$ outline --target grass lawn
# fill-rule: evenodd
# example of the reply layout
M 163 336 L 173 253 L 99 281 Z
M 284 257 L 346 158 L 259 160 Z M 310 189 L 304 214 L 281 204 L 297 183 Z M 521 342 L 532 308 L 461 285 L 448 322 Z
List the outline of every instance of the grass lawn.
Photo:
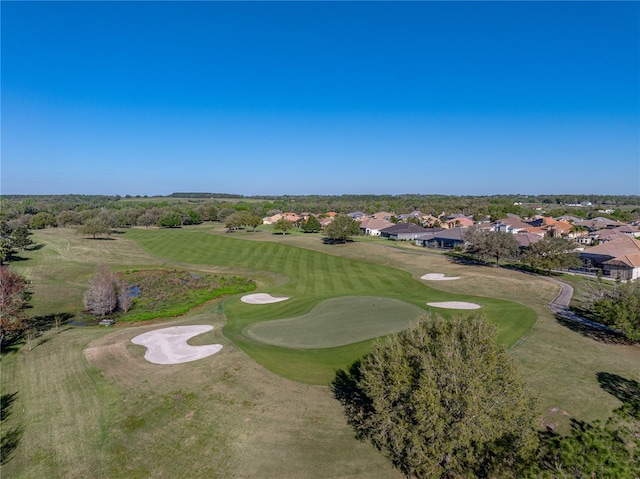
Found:
M 39 230 L 33 238 L 45 247 L 22 254 L 25 259 L 10 266 L 33 281 L 33 316 L 81 310 L 82 296 L 98 262 L 104 261 L 117 271 L 136 269 L 181 269 L 255 278 L 259 291 L 291 297 L 288 301 L 266 305 L 243 304 L 238 295 L 203 305 L 176 319 L 108 328 L 63 326 L 58 333 L 52 329 L 35 340 L 32 352 L 25 347 L 3 350 L 0 381 L 3 402 L 2 433 L 15 441 L 3 450 L 2 478 L 264 477 L 401 478 L 372 446 L 356 442 L 326 384 L 335 371 L 370 350 L 370 340 L 324 349 L 293 349 L 263 344 L 242 334 L 245 328 L 261 328 L 285 318 L 300 318 L 332 299 L 348 296 L 380 297 L 404 302 L 416 311 L 427 310 L 426 302 L 455 300 L 478 303 L 499 329 L 500 341 L 509 346 L 535 394 L 539 397 L 543 425 L 566 425 L 571 416 L 583 420 L 604 419 L 621 403 L 598 383 L 598 373 L 616 374 L 630 380 L 640 380 L 640 347 L 600 342 L 558 323 L 547 307 L 559 288 L 545 279 L 501 268 L 467 266 L 417 248 L 389 248 L 383 244 L 358 242 L 342 245 L 323 245 L 318 237 L 306 235 L 274 235 L 266 232 L 225 234 L 223 227 L 202 226 L 177 230 L 132 230 L 105 240 L 86 240 L 65 229 Z M 133 337 L 161 326 L 211 324 L 214 330 L 191 339 L 190 344 L 223 344 L 220 353 L 192 363 L 162 366 L 144 361 L 145 348 L 129 342 Z M 424 273 L 443 273 L 461 280 L 429 283 L 418 280 Z
M 311 349 L 330 348 L 355 343 L 401 331 L 417 321 L 424 310 L 403 301 L 380 297 L 361 296 L 355 297 L 349 296 L 329 299 L 317 304 L 309 313 L 299 317 L 255 323 L 245 328 L 243 334 L 262 343 L 290 348 Z
M 200 229 L 152 230 L 137 229 L 128 231 L 124 237 L 133 240 L 151 255 L 185 263 L 222 265 L 247 268 L 285 275 L 288 281 L 265 292 L 290 297 L 287 301 L 259 307 L 241 302 L 237 296 L 225 300 L 225 312 L 228 319 L 224 331 L 227 336 L 256 360 L 269 369 L 288 378 L 312 384 L 327 385 L 332 379 L 336 369 L 345 367 L 360 357 L 370 346 L 370 341 L 321 350 L 280 348 L 250 339 L 241 332 L 250 325 L 258 322 L 291 318 L 308 314 L 319 302 L 338 296 L 374 296 L 406 301 L 426 310 L 426 302 L 443 301 L 466 301 L 480 304 L 488 318 L 497 325 L 500 342 L 510 346 L 530 330 L 535 321 L 535 312 L 520 304 L 491 298 L 452 294 L 435 290 L 416 280 L 408 273 L 399 269 L 274 242 L 242 241 L 237 235 L 209 234 Z M 244 233 L 245 237 L 257 237 L 251 233 Z M 288 235 L 269 235 L 283 238 Z M 447 314 L 442 310 L 438 310 L 438 314 Z

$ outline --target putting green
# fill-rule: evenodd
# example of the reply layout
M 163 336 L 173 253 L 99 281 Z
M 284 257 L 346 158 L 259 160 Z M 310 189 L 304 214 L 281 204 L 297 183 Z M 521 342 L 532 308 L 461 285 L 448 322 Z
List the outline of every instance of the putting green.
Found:
M 298 349 L 318 349 L 342 346 L 401 331 L 417 319 L 425 310 L 404 301 L 382 297 L 360 296 L 351 296 L 327 299 L 318 304 L 308 313 L 302 316 L 251 324 L 243 329 L 242 333 L 247 337 L 265 344 Z

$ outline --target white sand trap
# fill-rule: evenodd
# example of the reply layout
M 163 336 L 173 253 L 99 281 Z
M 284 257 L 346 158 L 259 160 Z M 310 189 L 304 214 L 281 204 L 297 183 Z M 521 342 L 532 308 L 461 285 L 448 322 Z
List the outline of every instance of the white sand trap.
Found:
M 187 340 L 202 333 L 213 330 L 213 326 L 207 325 L 198 325 L 196 326 L 178 326 L 161 329 L 141 334 L 135 337 L 130 341 L 134 344 L 141 345 L 148 348 L 144 356 L 147 361 L 156 364 L 176 364 L 188 362 L 208 357 L 220 351 L 223 346 L 219 344 L 215 344 L 199 346 L 192 346 L 187 344 Z
M 449 302 L 440 302 L 426 303 L 430 306 L 440 308 L 466 310 L 480 309 L 482 307 L 479 305 L 474 303 L 464 302 L 460 302 L 453 301 Z
M 430 274 L 426 274 L 421 277 L 422 280 L 433 281 L 439 281 L 456 280 L 461 278 L 459 277 L 446 277 L 445 274 L 437 273 L 428 273 Z
M 241 297 L 241 301 L 248 304 L 266 304 L 279 302 L 284 301 L 289 299 L 289 297 L 274 297 L 267 293 L 257 293 L 253 294 L 246 295 Z

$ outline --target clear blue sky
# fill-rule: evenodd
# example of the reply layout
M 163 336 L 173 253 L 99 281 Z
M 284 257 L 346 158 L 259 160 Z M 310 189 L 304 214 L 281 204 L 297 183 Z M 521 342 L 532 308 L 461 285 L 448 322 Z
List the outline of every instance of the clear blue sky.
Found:
M 1 2 L 2 194 L 169 194 L 176 191 L 222 192 L 244 194 L 436 193 L 466 195 L 512 193 L 640 194 L 640 2 L 405 2 L 236 2 Z

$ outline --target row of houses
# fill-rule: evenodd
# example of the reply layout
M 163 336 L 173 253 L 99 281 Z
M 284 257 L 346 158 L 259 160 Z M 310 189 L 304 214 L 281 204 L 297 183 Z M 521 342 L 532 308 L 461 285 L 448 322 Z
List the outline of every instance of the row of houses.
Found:
M 583 262 L 583 271 L 594 273 L 599 271 L 606 277 L 634 280 L 640 277 L 640 226 L 631 224 L 623 224 L 605 219 L 606 229 L 593 229 L 602 226 L 603 222 L 599 219 L 579 226 L 562 219 L 539 217 L 526 222 L 515 215 L 495 222 L 475 224 L 474 227 L 491 231 L 500 231 L 512 234 L 523 249 L 547 237 L 562 237 L 574 240 Z M 464 231 L 470 227 L 434 228 L 425 228 L 412 223 L 398 223 L 379 230 L 379 236 L 393 240 L 412 240 L 419 246 L 449 250 L 464 246 Z M 583 245 L 595 244 L 597 245 L 585 248 Z M 370 226 L 374 223 L 364 223 Z
M 436 217 L 424 214 L 419 211 L 398 215 L 384 211 L 369 215 L 359 212 L 353 212 L 348 215 L 358 222 L 362 235 L 376 236 L 398 241 L 413 241 L 418 246 L 448 250 L 464 246 L 464 231 L 471 227 L 479 228 L 488 231 L 498 231 L 512 234 L 522 248 L 528 247 L 546 237 L 559 237 L 571 239 L 577 243 L 576 247 L 583 261 L 584 271 L 589 272 L 601 271 L 605 276 L 635 279 L 640 278 L 640 225 L 632 223 L 628 224 L 602 217 L 586 220 L 570 216 L 555 218 L 541 216 L 525 219 L 513 214 L 494 222 L 474 222 L 473 218 L 460 214 Z M 263 219 L 264 224 L 272 224 L 283 218 L 294 223 L 298 223 L 307 219 L 311 213 L 301 213 L 285 212 Z M 331 222 L 337 213 L 329 212 L 319 216 L 320 225 L 324 227 Z

